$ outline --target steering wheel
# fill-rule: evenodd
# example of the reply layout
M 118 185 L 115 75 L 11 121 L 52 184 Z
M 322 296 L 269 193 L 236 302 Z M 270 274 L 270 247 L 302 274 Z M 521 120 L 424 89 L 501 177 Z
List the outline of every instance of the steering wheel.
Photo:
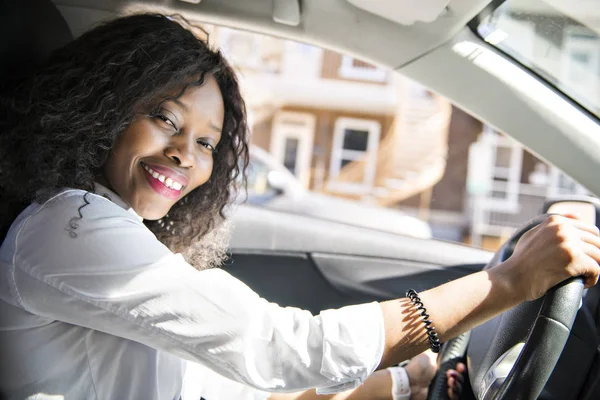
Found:
M 473 393 L 478 400 L 534 400 L 538 398 L 550 376 L 565 346 L 582 300 L 584 285 L 583 278 L 571 278 L 552 288 L 539 300 L 524 303 L 473 329 L 470 333 L 467 352 L 468 372 Z M 549 215 L 542 215 L 534 219 L 516 233 L 500 248 L 484 270 L 493 268 L 510 257 L 518 240 L 525 233 L 545 220 Z M 440 382 L 445 383 L 445 371 L 440 370 L 430 389 L 431 399 L 447 398 L 444 390 L 440 390 Z M 445 346 L 457 348 L 457 341 L 465 341 L 465 335 L 448 342 Z

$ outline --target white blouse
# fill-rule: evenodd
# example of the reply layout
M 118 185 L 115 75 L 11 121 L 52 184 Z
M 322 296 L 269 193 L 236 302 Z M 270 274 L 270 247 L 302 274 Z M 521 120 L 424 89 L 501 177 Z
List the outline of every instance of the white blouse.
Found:
M 324 311 L 318 317 L 297 308 L 279 306 L 261 298 L 242 282 L 220 269 L 196 270 L 158 241 L 137 215 L 114 193 L 98 184 L 97 194 L 76 190 L 65 190 L 43 204 L 31 204 L 13 223 L 0 249 L 0 398 L 129 399 L 178 399 L 182 394 L 186 360 L 201 364 L 223 377 L 263 391 L 284 392 L 316 387 L 324 394 L 358 386 L 377 368 L 383 352 L 384 334 L 382 311 L 377 302 Z M 202 382 L 203 387 L 209 387 L 211 382 Z

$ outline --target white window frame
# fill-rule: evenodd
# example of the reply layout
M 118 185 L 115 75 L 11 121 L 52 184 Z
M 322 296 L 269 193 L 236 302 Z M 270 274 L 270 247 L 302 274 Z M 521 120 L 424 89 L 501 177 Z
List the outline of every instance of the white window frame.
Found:
M 387 72 L 385 69 L 377 67 L 369 68 L 365 68 L 357 67 L 353 64 L 354 58 L 345 54 L 342 58 L 341 65 L 338 71 L 339 76 L 348 79 L 354 79 L 377 82 L 385 82 L 387 78 Z
M 284 164 L 285 158 L 285 144 L 287 138 L 294 138 L 298 140 L 298 153 L 296 161 L 296 168 L 295 175 L 304 187 L 308 188 L 310 183 L 314 136 L 316 121 L 315 115 L 307 113 L 282 111 L 275 114 L 273 121 L 270 145 L 270 153 L 282 164 Z
M 485 125 L 482 134 L 479 140 L 486 149 L 482 149 L 486 155 L 483 159 L 487 158 L 489 164 L 481 167 L 489 171 L 488 177 L 489 185 L 482 184 L 487 190 L 472 195 L 472 244 L 480 247 L 483 235 L 504 236 L 512 233 L 512 228 L 490 225 L 490 212 L 514 213 L 518 212 L 520 207 L 519 196 L 521 189 L 521 182 L 523 151 L 523 147 L 511 138 L 497 134 L 492 127 Z M 508 167 L 496 167 L 497 150 L 500 146 L 511 150 L 510 159 Z M 508 181 L 501 184 L 505 193 L 505 198 L 494 198 L 492 192 L 499 191 L 499 185 L 494 183 L 494 177 L 504 178 Z M 473 165 L 469 167 L 477 167 Z
M 362 194 L 368 194 L 372 190 L 375 181 L 377 158 L 381 129 L 380 123 L 374 120 L 340 117 L 335 122 L 329 174 L 329 181 L 326 189 L 343 193 Z M 341 163 L 343 159 L 356 161 L 365 159 L 364 181 L 359 183 L 341 182 L 336 180 L 339 176 L 341 169 Z M 367 147 L 366 151 L 349 150 L 343 148 L 345 132 L 346 129 L 364 130 L 368 132 Z
M 491 167 L 491 189 L 488 196 L 484 200 L 490 210 L 505 212 L 516 212 L 519 207 L 519 197 L 521 181 L 523 154 L 523 147 L 511 138 L 497 134 L 493 128 L 485 124 L 483 135 L 484 141 L 488 143 L 492 150 Z M 500 167 L 496 166 L 497 148 L 506 148 L 510 150 L 510 159 L 508 167 Z M 507 180 L 503 185 L 506 196 L 503 198 L 495 198 L 491 196 L 493 191 L 499 191 L 494 185 L 494 177 L 503 178 Z

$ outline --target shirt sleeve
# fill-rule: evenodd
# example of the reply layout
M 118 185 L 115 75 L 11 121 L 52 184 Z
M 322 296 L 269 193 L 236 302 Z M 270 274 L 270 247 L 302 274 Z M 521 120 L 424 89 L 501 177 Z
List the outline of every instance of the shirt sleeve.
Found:
M 384 336 L 382 311 L 377 303 L 350 306 L 313 316 L 310 312 L 267 302 L 240 281 L 220 269 L 194 270 L 181 256 L 172 253 L 131 213 L 99 196 L 89 194 L 85 203 L 81 191 L 65 193 L 42 206 L 22 223 L 16 236 L 13 282 L 19 305 L 30 313 L 123 337 L 204 365 L 223 376 L 264 391 L 293 391 L 316 387 L 323 393 L 342 391 L 359 385 L 378 367 L 383 351 Z M 83 217 L 76 222 L 75 236 L 66 229 L 78 212 Z

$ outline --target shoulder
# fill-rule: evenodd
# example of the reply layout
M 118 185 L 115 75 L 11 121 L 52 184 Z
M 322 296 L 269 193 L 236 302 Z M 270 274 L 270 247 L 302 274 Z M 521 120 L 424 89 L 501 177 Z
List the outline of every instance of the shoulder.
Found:
M 82 218 L 86 215 L 94 218 L 101 217 L 109 217 L 120 216 L 133 221 L 139 222 L 134 215 L 108 199 L 94 193 L 78 189 L 65 189 L 41 204 L 35 204 L 30 211 L 30 217 L 42 217 L 46 219 Z
M 57 194 L 42 204 L 35 204 L 25 210 L 19 218 L 15 240 L 15 251 L 22 260 L 34 258 L 39 262 L 62 262 L 66 259 L 90 262 L 87 258 L 94 257 L 99 261 L 138 256 L 143 260 L 151 261 L 168 253 L 166 247 L 159 242 L 154 235 L 135 215 L 109 200 L 99 195 L 81 190 L 69 189 Z
M 21 231 L 35 226 L 37 233 L 63 231 L 67 231 L 72 236 L 78 235 L 80 231 L 84 231 L 102 226 L 106 227 L 112 224 L 113 226 L 133 225 L 146 230 L 145 226 L 136 215 L 109 200 L 97 194 L 78 189 L 65 189 L 40 204 L 34 203 L 23 212 L 16 221 Z
M 77 189 L 65 189 L 50 198 L 43 203 L 34 203 L 21 214 L 16 222 L 19 230 L 18 236 L 34 235 L 38 240 L 42 236 L 62 235 L 66 232 L 68 236 L 74 237 L 84 236 L 100 228 L 135 226 L 143 230 L 147 230 L 143 223 L 137 219 L 135 215 L 109 200 L 97 194 Z

